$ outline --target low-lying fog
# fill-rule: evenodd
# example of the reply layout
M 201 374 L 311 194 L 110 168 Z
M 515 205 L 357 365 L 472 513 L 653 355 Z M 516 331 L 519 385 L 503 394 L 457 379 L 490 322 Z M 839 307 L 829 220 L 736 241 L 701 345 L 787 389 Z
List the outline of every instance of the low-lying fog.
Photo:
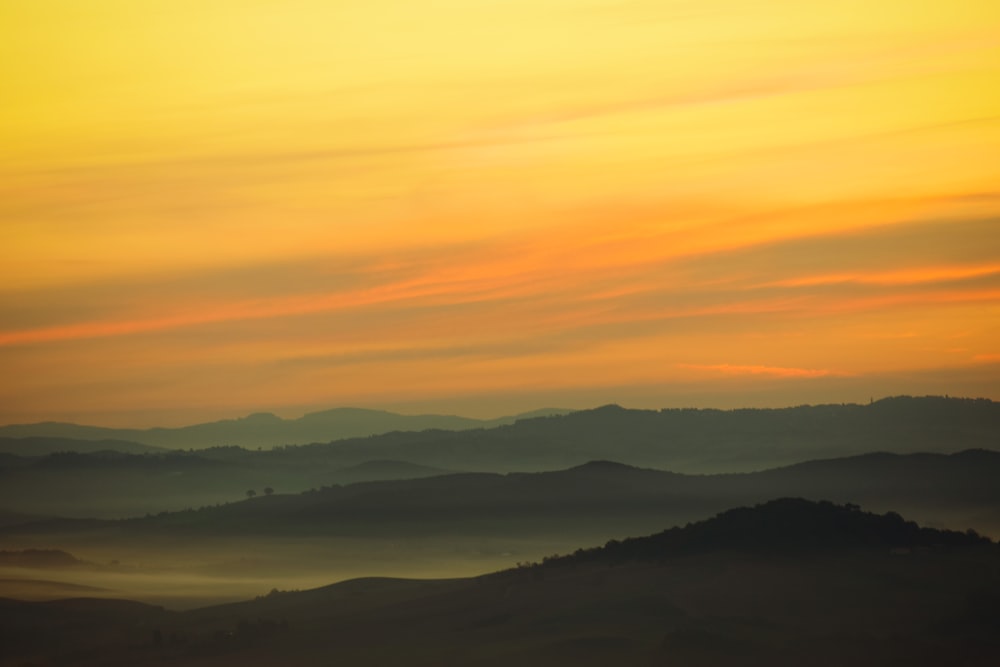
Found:
M 131 599 L 179 610 L 252 598 L 274 590 L 306 590 L 357 577 L 380 576 L 415 578 L 449 578 L 473 576 L 514 566 L 519 562 L 535 561 L 554 553 L 567 553 L 582 545 L 563 539 L 472 538 L 450 537 L 389 539 L 353 538 L 296 539 L 292 540 L 217 539 L 170 541 L 164 539 L 148 540 L 143 544 L 93 541 L 72 544 L 51 539 L 0 543 L 0 549 L 62 549 L 85 563 L 66 567 L 0 566 L 1 596 L 29 600 L 43 600 L 70 597 L 102 597 Z

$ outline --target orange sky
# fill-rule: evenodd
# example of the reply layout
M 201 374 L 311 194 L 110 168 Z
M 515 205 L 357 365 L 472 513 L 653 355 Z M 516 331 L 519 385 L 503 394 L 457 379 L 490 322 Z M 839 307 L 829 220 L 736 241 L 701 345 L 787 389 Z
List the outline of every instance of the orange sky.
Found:
M 544 406 L 582 407 L 611 402 L 638 407 L 780 405 L 868 400 L 870 396 L 932 393 L 1000 398 L 1000 7 L 992 0 L 911 2 L 690 0 L 430 0 L 426 2 L 287 0 L 35 0 L 0 4 L 0 423 L 61 420 L 118 425 L 180 424 L 267 409 L 286 416 L 341 405 L 492 416 Z

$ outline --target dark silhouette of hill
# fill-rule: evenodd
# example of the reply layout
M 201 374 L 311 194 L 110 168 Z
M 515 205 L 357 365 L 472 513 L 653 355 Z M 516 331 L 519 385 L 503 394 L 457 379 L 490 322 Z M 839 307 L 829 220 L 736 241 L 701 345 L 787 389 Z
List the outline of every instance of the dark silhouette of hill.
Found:
M 984 399 L 904 396 L 884 399 L 868 405 L 824 405 L 774 409 L 715 410 L 697 409 L 629 410 L 615 405 L 563 414 L 484 421 L 434 416 L 402 416 L 378 411 L 337 409 L 286 421 L 268 414 L 176 429 L 121 430 L 51 424 L 0 427 L 0 436 L 23 437 L 34 435 L 95 439 L 115 438 L 170 448 L 205 448 L 201 455 L 228 460 L 246 460 L 256 455 L 268 465 L 345 467 L 375 460 L 394 460 L 443 469 L 506 472 L 567 468 L 591 460 L 608 459 L 639 466 L 703 473 L 752 471 L 819 458 L 833 458 L 879 451 L 902 453 L 926 452 L 947 453 L 968 449 L 995 447 L 1000 429 L 1000 404 Z M 260 452 L 248 450 L 292 443 L 312 443 Z
M 448 469 L 504 472 L 558 469 L 607 458 L 632 465 L 690 472 L 736 472 L 757 470 L 819 458 L 833 458 L 876 451 L 949 453 L 966 449 L 995 447 L 1000 429 L 1000 404 L 984 399 L 921 398 L 899 397 L 862 405 L 821 405 L 779 409 L 713 410 L 686 409 L 630 410 L 613 405 L 556 416 L 521 420 L 502 427 L 456 431 L 393 432 L 372 437 L 286 448 L 263 455 L 274 461 L 336 461 L 345 466 L 373 459 L 389 459 Z
M 939 526 L 974 528 L 988 534 L 1000 534 L 1000 453 L 976 449 L 955 454 L 871 455 L 812 462 L 755 473 L 716 475 L 685 475 L 604 461 L 592 462 L 566 470 L 538 473 L 461 473 L 419 478 L 325 486 L 297 494 L 282 493 L 178 512 L 163 512 L 149 517 L 120 522 L 85 522 L 77 525 L 90 529 L 112 526 L 120 534 L 311 535 L 481 534 L 526 535 L 545 534 L 554 531 L 588 537 L 648 532 L 665 523 L 682 523 L 707 516 L 726 507 L 758 503 L 784 496 L 857 503 L 882 512 L 894 507 Z M 220 462 L 200 461 L 206 475 L 218 475 Z M 47 531 L 45 522 L 35 524 L 33 531 Z M 138 483 L 150 478 L 144 474 L 133 475 Z
M 150 511 L 160 511 L 173 504 L 183 507 L 203 497 L 204 489 L 211 489 L 205 500 L 216 498 L 230 488 L 229 498 L 238 497 L 232 485 L 253 472 L 221 461 L 169 451 L 138 455 L 109 450 L 87 453 L 63 451 L 39 457 L 0 459 L 0 507 L 9 512 L 28 514 L 84 516 L 127 516 Z
M 154 454 L 132 455 L 114 451 L 101 451 L 89 453 L 59 452 L 40 457 L 0 456 L 0 506 L 9 514 L 40 514 L 85 517 L 119 517 L 243 499 L 248 488 L 262 493 L 264 488 L 298 489 L 379 479 L 403 479 L 445 474 L 449 471 L 398 461 L 374 461 L 352 466 L 306 462 L 284 465 L 266 460 L 236 448 L 215 451 L 213 458 L 196 453 L 166 451 Z M 0 525 L 13 522 L 0 515 Z
M 262 493 L 264 488 L 287 490 L 382 479 L 405 479 L 447 474 L 446 470 L 399 461 L 372 461 L 353 466 L 307 461 L 286 464 L 237 448 L 220 448 L 207 455 L 202 451 L 188 452 L 165 450 L 138 455 L 112 451 L 81 453 L 62 451 L 38 457 L 0 456 L 0 507 L 27 513 L 83 517 L 92 516 L 112 518 L 243 499 L 248 488 Z
M 415 665 L 742 665 L 752 667 L 938 665 L 993 666 L 1000 646 L 1000 548 L 984 539 L 961 533 L 927 530 L 896 515 L 873 515 L 848 506 L 783 499 L 752 507 L 730 510 L 708 520 L 656 534 L 475 578 L 442 580 L 357 579 L 306 591 L 276 591 L 245 602 L 177 612 L 122 601 L 86 599 L 36 603 L 0 599 L 0 644 L 6 664 L 132 665 L 137 664 L 222 666 Z
M 991 464 L 977 465 L 974 453 L 963 454 L 963 470 L 945 480 L 935 476 L 936 455 L 996 445 L 1000 431 L 1000 404 L 985 400 L 899 397 L 862 405 L 806 406 L 776 410 L 629 410 L 613 406 L 563 415 L 525 419 L 506 426 L 458 431 L 399 432 L 260 451 L 234 446 L 133 455 L 98 452 L 87 454 L 59 453 L 30 458 L 0 455 L 0 509 L 44 515 L 122 517 L 231 502 L 269 487 L 282 495 L 365 480 L 424 477 L 437 470 L 520 472 L 567 469 L 594 460 L 613 460 L 637 467 L 700 473 L 767 471 L 776 487 L 767 487 L 765 478 L 735 475 L 703 482 L 674 479 L 678 496 L 701 511 L 721 509 L 723 503 L 758 502 L 775 496 L 760 493 L 768 488 L 781 489 L 781 495 L 805 495 L 845 502 L 858 500 L 879 509 L 917 498 L 928 483 L 947 488 L 929 495 L 943 499 L 948 510 L 955 504 L 984 509 L 986 515 L 968 515 L 973 525 L 989 528 L 1000 523 L 992 504 L 996 499 L 986 476 Z M 855 455 L 868 456 L 853 462 L 812 464 L 783 473 L 772 469 L 818 459 L 838 459 Z M 914 454 L 902 472 L 893 454 Z M 937 522 L 946 517 L 924 512 L 920 517 Z M 914 452 L 932 452 L 923 459 Z M 392 466 L 372 461 L 397 461 Z
M 545 409 L 489 420 L 482 420 L 449 415 L 402 415 L 385 411 L 354 408 L 338 408 L 308 414 L 296 419 L 284 419 L 270 413 L 255 413 L 245 417 L 174 428 L 122 429 L 54 422 L 0 426 L 0 441 L 29 438 L 91 441 L 96 440 L 130 441 L 129 449 L 110 448 L 135 452 L 134 442 L 157 448 L 176 449 L 196 449 L 232 445 L 252 448 L 326 441 L 355 437 L 361 437 L 394 431 L 457 430 L 494 427 L 523 419 L 569 412 L 561 409 Z M 94 451 L 82 443 L 67 447 L 61 445 L 59 450 Z M 29 453 L 4 449 L 0 443 L 0 451 L 33 455 Z
M 112 451 L 133 454 L 156 453 L 166 451 L 162 448 L 151 446 L 125 440 L 104 439 L 96 440 L 85 440 L 72 438 L 31 436 L 15 438 L 7 437 L 0 437 L 0 454 L 8 454 L 20 457 L 36 457 L 61 452 L 93 453 L 105 451 Z
M 544 567 L 564 567 L 586 562 L 616 563 L 629 560 L 660 560 L 671 557 L 725 550 L 774 552 L 824 550 L 843 548 L 916 548 L 981 546 L 993 544 L 991 540 L 972 531 L 961 532 L 921 527 L 893 512 L 881 515 L 863 511 L 856 505 L 837 505 L 827 501 L 816 502 L 798 498 L 782 498 L 751 507 L 742 507 L 726 511 L 708 520 L 669 529 L 651 536 L 610 541 L 602 547 L 579 551 L 572 555 L 546 560 Z
M 170 612 L 134 601 L 93 598 L 77 598 L 45 602 L 27 602 L 0 597 L 0 665 L 52 665 L 51 657 L 58 655 L 62 662 L 68 659 L 84 664 L 98 664 L 104 647 L 118 644 L 126 647 L 140 635 L 143 641 L 149 641 L 152 633 L 148 630 L 138 633 L 135 628 L 145 623 L 154 624 Z

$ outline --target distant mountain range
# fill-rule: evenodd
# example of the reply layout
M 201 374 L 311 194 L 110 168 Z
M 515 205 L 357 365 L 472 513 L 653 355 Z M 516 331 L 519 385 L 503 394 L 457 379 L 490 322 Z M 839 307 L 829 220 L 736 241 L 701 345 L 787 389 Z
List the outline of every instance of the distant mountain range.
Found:
M 91 441 L 126 441 L 152 447 L 171 449 L 196 449 L 233 445 L 250 448 L 312 443 L 367 436 L 395 431 L 460 430 L 495 427 L 534 417 L 560 415 L 571 411 L 560 409 L 542 409 L 512 416 L 483 420 L 447 415 L 403 415 L 385 411 L 354 408 L 338 408 L 308 414 L 296 419 L 284 419 L 270 413 L 257 413 L 238 419 L 224 420 L 175 428 L 122 429 L 54 422 L 0 426 L 0 452 L 27 454 L 22 448 L 31 445 L 37 446 L 39 454 L 48 453 L 64 439 Z M 11 439 L 34 438 L 34 442 L 10 443 Z M 120 451 L 137 451 L 134 444 L 125 449 L 114 447 Z M 46 444 L 40 439 L 52 439 L 53 444 Z
M 797 667 L 803 664 L 876 666 L 957 664 L 972 667 L 994 666 L 1000 647 L 1000 552 L 995 544 L 970 534 L 924 529 L 896 514 L 874 515 L 850 506 L 782 499 L 753 507 L 738 508 L 685 527 L 607 545 L 472 579 L 418 580 L 363 578 L 305 591 L 273 591 L 249 601 L 178 612 L 124 600 L 76 599 L 34 603 L 0 598 L 0 627 L 4 664 L 67 664 L 111 667 L 140 664 L 222 667 L 275 664 L 309 667 L 332 664 L 497 666 L 515 663 L 526 667 L 675 664 L 696 666 Z
M 270 414 L 181 428 L 132 431 L 54 424 L 0 427 L 0 438 L 63 438 L 55 443 L 0 440 L 0 452 L 35 446 L 42 452 L 74 447 L 66 438 L 113 438 L 154 446 L 186 449 L 228 444 L 197 452 L 199 456 L 282 471 L 297 468 L 308 471 L 297 489 L 312 487 L 322 473 L 375 460 L 400 461 L 439 469 L 506 472 L 560 469 L 599 459 L 690 473 L 741 472 L 791 464 L 813 459 L 841 457 L 879 451 L 902 453 L 925 452 L 947 453 L 976 448 L 995 448 L 1000 442 L 1000 404 L 989 400 L 934 397 L 894 397 L 863 405 L 825 405 L 775 409 L 712 410 L 702 409 L 632 410 L 613 405 L 574 412 L 545 410 L 489 422 L 437 416 L 408 417 L 375 411 L 339 409 L 284 421 Z M 315 443 L 255 452 L 256 447 L 298 442 Z M 364 431 L 364 437 L 346 436 Z

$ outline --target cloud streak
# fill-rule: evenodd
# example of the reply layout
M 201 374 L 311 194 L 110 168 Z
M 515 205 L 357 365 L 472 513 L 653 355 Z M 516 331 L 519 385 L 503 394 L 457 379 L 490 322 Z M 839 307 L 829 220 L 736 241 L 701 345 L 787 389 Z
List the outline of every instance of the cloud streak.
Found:
M 791 368 L 756 365 L 710 364 L 679 364 L 680 368 L 706 372 L 728 376 L 762 376 L 774 378 L 819 378 L 833 376 L 846 376 L 846 373 L 823 369 Z

